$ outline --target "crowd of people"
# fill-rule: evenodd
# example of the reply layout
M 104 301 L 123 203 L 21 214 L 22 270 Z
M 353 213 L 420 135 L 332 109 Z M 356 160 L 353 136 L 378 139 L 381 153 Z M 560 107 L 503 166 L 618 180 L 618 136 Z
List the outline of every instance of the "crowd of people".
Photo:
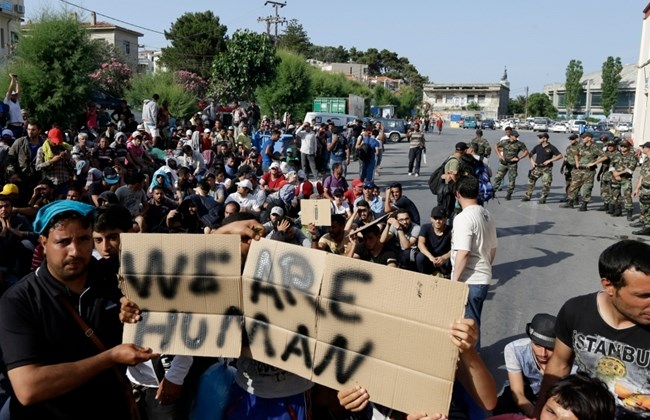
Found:
M 165 105 L 155 93 L 143 106 L 143 120 L 130 133 L 121 131 L 132 118 L 126 105 L 99 129 L 76 132 L 53 126 L 46 129 L 34 120 L 24 121 L 24 134 L 3 129 L 0 147 L 0 224 L 0 279 L 4 293 L 0 305 L 0 341 L 10 397 L 0 413 L 0 418 L 87 418 L 134 418 L 165 419 L 186 418 L 191 412 L 201 373 L 213 359 L 154 354 L 152 350 L 121 342 L 122 322 L 137 322 L 142 315 L 136 304 L 123 297 L 118 287 L 120 233 L 240 234 L 244 259 L 247 243 L 261 237 L 465 283 L 470 287 L 464 318 L 450 328 L 451 340 L 460 352 L 449 418 L 485 418 L 485 412 L 518 413 L 529 418 L 605 419 L 620 418 L 650 417 L 647 383 L 640 372 L 648 370 L 648 316 L 641 301 L 648 299 L 650 274 L 647 244 L 625 240 L 604 251 L 599 262 L 604 292 L 579 298 L 579 305 L 569 302 L 556 318 L 546 313 L 535 317 L 527 327 L 528 340 L 518 340 L 505 348 L 509 387 L 497 398 L 496 384 L 480 356 L 481 310 L 488 291 L 498 244 L 494 219 L 482 204 L 482 186 L 473 161 L 486 162 L 493 150 L 478 129 L 475 140 L 457 143 L 443 170 L 444 192 L 426 220 L 396 181 L 383 191 L 373 182 L 381 167 L 384 137 L 383 126 L 357 120 L 343 128 L 331 122 L 284 120 L 263 116 L 253 101 L 246 109 L 237 102 L 226 117 L 211 105 L 175 128 Z M 373 399 L 362 386 L 336 392 L 295 375 L 244 356 L 230 363 L 236 373 L 224 404 L 224 418 L 378 418 L 445 419 L 443 414 L 399 413 L 369 402 Z M 529 152 L 514 130 L 509 130 L 494 149 L 500 161 L 493 184 L 497 190 L 508 174 L 507 200 L 512 198 L 519 160 L 530 157 L 532 168 L 525 201 L 531 200 L 536 180 L 542 178 L 541 202 L 546 200 L 552 180 L 552 162 L 563 158 L 544 133 L 539 136 L 540 144 Z M 603 157 L 586 137 L 565 156 L 564 173 L 571 172 L 567 206 L 577 204 L 581 187 L 581 209 L 590 201 L 589 178 Z M 605 207 L 616 215 L 627 202 L 631 161 L 621 141 L 621 151 L 610 154 L 610 169 L 605 170 L 611 193 Z M 327 227 L 301 223 L 301 201 L 315 198 L 330 199 L 331 225 Z M 417 122 L 409 132 L 409 175 L 418 176 L 426 142 Z M 646 163 L 639 182 L 629 196 L 641 196 L 643 223 L 650 223 L 650 183 Z M 357 159 L 360 177 L 347 181 L 348 164 Z M 18 101 L 17 79 L 4 101 Z M 589 395 L 603 395 L 600 405 L 584 404 Z M 574 309 L 591 307 L 589 319 L 583 319 Z M 612 350 L 612 344 L 628 346 L 633 353 Z M 607 329 L 634 329 L 634 334 L 613 333 Z M 650 142 L 642 150 L 650 156 Z

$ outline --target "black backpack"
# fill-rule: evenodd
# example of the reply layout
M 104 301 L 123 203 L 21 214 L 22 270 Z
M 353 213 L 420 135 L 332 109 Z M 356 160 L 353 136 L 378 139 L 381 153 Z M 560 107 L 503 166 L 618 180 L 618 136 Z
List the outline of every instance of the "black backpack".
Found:
M 429 187 L 433 195 L 439 195 L 440 187 L 445 184 L 445 181 L 441 178 L 444 173 L 444 169 L 447 163 L 451 159 L 458 159 L 455 157 L 450 155 L 430 176 L 428 182 Z
M 372 158 L 372 150 L 368 141 L 363 140 L 358 153 L 358 156 L 361 161 L 367 162 L 371 160 Z

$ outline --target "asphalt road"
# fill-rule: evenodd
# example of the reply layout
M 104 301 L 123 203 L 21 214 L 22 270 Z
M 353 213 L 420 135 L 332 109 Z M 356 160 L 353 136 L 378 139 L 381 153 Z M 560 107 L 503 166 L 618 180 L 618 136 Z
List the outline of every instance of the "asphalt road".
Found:
M 532 201 L 521 202 L 527 183 L 527 174 L 531 164 L 527 159 L 520 163 L 516 189 L 511 201 L 505 201 L 505 191 L 498 193 L 501 198 L 491 200 L 486 206 L 496 220 L 499 243 L 493 273 L 494 280 L 482 314 L 482 354 L 500 386 L 507 377 L 503 360 L 503 348 L 511 340 L 525 336 L 526 325 L 536 313 L 544 312 L 556 315 L 562 304 L 571 297 L 599 290 L 598 257 L 605 248 L 621 239 L 632 238 L 645 240 L 649 237 L 634 237 L 625 217 L 612 217 L 603 212 L 592 211 L 600 205 L 599 189 L 596 184 L 589 212 L 559 208 L 559 200 L 564 197 L 564 176 L 559 173 L 561 161 L 555 163 L 553 185 L 546 205 L 537 202 L 541 188 L 539 180 Z M 453 150 L 458 141 L 469 142 L 474 136 L 474 130 L 444 128 L 442 135 L 427 133 L 427 164 L 422 168 L 420 177 L 407 177 L 408 147 L 407 142 L 386 145 L 380 175 L 374 181 L 383 191 L 391 182 L 402 182 L 404 194 L 416 203 L 423 221 L 428 221 L 429 212 L 436 203 L 436 198 L 430 193 L 427 183 L 429 176 Z M 568 134 L 550 134 L 550 140 L 563 154 L 568 144 Z M 531 149 L 539 142 L 535 132 L 519 131 L 521 140 Z M 503 134 L 502 130 L 484 130 L 484 136 L 493 146 Z M 349 181 L 359 174 L 357 163 L 351 163 L 348 175 Z M 496 173 L 497 160 L 493 151 L 490 165 Z M 635 220 L 638 216 L 638 206 L 635 202 Z

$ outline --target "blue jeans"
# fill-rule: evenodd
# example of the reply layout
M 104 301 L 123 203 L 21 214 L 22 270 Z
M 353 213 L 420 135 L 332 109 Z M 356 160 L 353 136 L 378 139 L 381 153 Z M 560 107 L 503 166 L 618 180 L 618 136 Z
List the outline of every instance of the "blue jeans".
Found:
M 476 323 L 480 330 L 481 321 L 480 320 L 483 304 L 488 294 L 489 285 L 477 285 L 469 284 L 469 292 L 468 299 L 465 310 L 465 317 L 473 319 Z M 480 336 L 476 347 L 480 349 Z
M 374 182 L 374 176 L 375 166 L 376 162 L 374 158 L 369 161 L 365 162 L 360 160 L 360 174 L 359 178 L 365 182 Z

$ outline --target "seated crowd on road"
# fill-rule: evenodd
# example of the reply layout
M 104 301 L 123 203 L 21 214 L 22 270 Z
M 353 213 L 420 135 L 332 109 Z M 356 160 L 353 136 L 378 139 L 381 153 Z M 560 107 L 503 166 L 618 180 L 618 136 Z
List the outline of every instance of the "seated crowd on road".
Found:
M 470 291 L 465 317 L 450 328 L 450 336 L 460 353 L 449 418 L 484 418 L 492 409 L 501 419 L 520 418 L 607 419 L 643 415 L 650 419 L 649 388 L 639 377 L 639 369 L 648 369 L 648 315 L 627 294 L 634 283 L 637 298 L 647 300 L 650 271 L 647 245 L 630 240 L 605 251 L 599 261 L 604 292 L 583 297 L 581 307 L 608 308 L 602 324 L 634 328 L 635 337 L 610 336 L 608 343 L 622 343 L 640 352 L 627 376 L 620 355 L 608 353 L 598 360 L 584 349 L 584 341 L 609 337 L 603 326 L 592 327 L 575 313 L 577 307 L 564 307 L 557 318 L 538 313 L 526 327 L 527 338 L 508 343 L 504 352 L 509 384 L 499 397 L 494 380 L 480 357 L 480 315 L 490 282 L 497 246 L 496 225 L 483 203 L 492 198 L 508 174 L 506 199 L 511 200 L 520 160 L 529 157 L 532 168 L 524 201 L 531 201 L 536 179 L 542 178 L 541 203 L 546 203 L 552 179 L 552 162 L 564 158 L 563 173 L 568 177 L 566 207 L 587 208 L 598 163 L 610 165 L 598 173 L 606 212 L 632 217 L 632 197 L 641 197 L 641 234 L 650 234 L 650 185 L 647 162 L 637 185 L 632 187 L 632 173 L 639 164 L 626 140 L 607 145 L 606 153 L 595 147 L 589 135 L 573 139 L 564 157 L 542 133 L 539 146 L 529 152 L 512 129 L 494 148 L 500 162 L 492 184 L 488 160 L 493 149 L 479 131 L 474 141 L 457 143 L 442 168 L 437 206 L 420 210 L 404 193 L 400 182 L 375 183 L 380 172 L 384 138 L 383 126 L 357 120 L 343 128 L 329 122 L 287 120 L 263 115 L 253 100 L 246 109 L 237 103 L 228 114 L 211 112 L 209 108 L 174 126 L 156 94 L 144 104 L 142 122 L 136 122 L 126 103 L 93 130 L 78 131 L 75 127 L 44 127 L 34 119 L 3 129 L 0 141 L 0 280 L 4 295 L 0 305 L 0 338 L 8 399 L 0 418 L 187 418 L 194 410 L 200 375 L 216 361 L 235 371 L 231 388 L 213 408 L 229 419 L 257 418 L 290 419 L 323 418 L 404 418 L 408 416 L 375 404 L 363 386 L 337 392 L 277 368 L 245 357 L 232 361 L 152 354 L 150 350 L 121 343 L 121 322 L 137 322 L 140 310 L 111 283 L 119 268 L 120 233 L 238 234 L 248 240 L 262 237 L 468 284 Z M 331 227 L 301 223 L 301 202 L 317 198 L 331 200 Z M 408 176 L 418 176 L 426 141 L 416 122 L 409 132 Z M 100 347 L 84 337 L 90 327 L 108 340 Z M 446 418 L 439 413 L 411 413 L 408 418 Z M 347 179 L 350 163 L 359 163 L 359 177 Z M 16 103 L 17 96 L 11 87 L 5 100 Z M 582 343 L 571 335 L 584 331 Z M 650 156 L 650 142 L 642 150 Z M 105 306 L 104 318 L 96 311 Z

